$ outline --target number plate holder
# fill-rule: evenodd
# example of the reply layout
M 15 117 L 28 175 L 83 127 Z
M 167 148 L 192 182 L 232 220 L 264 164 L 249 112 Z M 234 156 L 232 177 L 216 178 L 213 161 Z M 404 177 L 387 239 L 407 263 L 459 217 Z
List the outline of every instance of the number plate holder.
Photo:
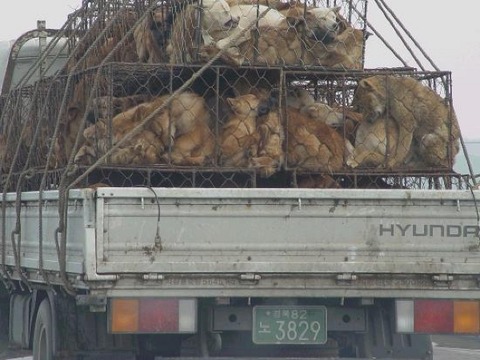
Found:
M 306 345 L 325 344 L 327 340 L 327 311 L 325 306 L 305 306 L 271 305 L 262 305 L 253 307 L 253 317 L 252 340 L 255 344 L 281 344 Z

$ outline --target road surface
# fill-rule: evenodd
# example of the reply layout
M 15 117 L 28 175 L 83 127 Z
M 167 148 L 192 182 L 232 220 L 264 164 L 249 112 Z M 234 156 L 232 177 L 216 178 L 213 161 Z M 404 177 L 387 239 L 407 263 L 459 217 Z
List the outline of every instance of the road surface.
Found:
M 476 360 L 480 359 L 480 336 L 466 336 L 462 337 L 446 336 L 433 336 L 434 350 L 434 360 Z M 22 351 L 17 351 L 7 350 L 1 346 L 5 344 L 0 344 L 0 360 L 33 360 L 30 352 Z

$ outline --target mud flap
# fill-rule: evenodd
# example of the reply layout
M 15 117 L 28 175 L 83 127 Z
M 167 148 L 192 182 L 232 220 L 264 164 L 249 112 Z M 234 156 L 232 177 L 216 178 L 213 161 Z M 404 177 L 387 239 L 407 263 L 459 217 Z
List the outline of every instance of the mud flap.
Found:
M 389 358 L 387 359 L 412 359 L 433 360 L 433 352 L 431 336 L 422 334 L 396 334 L 395 329 L 393 305 L 387 304 L 377 305 L 369 309 L 367 315 L 367 332 L 358 336 L 357 342 L 358 348 L 358 354 L 360 357 L 381 359 Z

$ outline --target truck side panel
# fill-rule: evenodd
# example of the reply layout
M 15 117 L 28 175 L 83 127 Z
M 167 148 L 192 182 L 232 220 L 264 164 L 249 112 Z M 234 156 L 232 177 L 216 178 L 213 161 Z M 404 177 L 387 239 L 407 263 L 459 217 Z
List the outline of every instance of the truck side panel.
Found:
M 103 212 L 97 232 L 97 264 L 99 273 L 304 273 L 377 273 L 432 274 L 441 273 L 470 274 L 477 273 L 480 260 L 478 230 L 474 203 L 468 191 L 427 191 L 420 194 L 402 191 L 327 190 L 322 192 L 264 189 L 245 191 L 214 189 L 156 189 L 154 193 L 147 189 L 126 189 L 113 188 L 98 190 L 98 209 Z
M 28 270 L 40 270 L 40 241 L 39 237 L 40 217 L 39 211 L 38 192 L 31 192 L 22 194 L 22 206 L 20 216 L 20 236 L 15 235 L 15 244 L 20 254 L 20 266 Z M 85 226 L 85 214 L 84 199 L 80 191 L 72 191 L 68 211 L 67 242 L 67 251 L 66 272 L 76 274 L 82 274 L 86 271 L 84 266 L 86 237 Z M 43 240 L 42 253 L 44 270 L 59 272 L 59 266 L 56 241 L 61 239 L 55 234 L 59 226 L 58 197 L 58 191 L 53 191 L 44 193 L 42 205 L 42 228 Z M 7 239 L 11 239 L 11 235 L 14 230 L 17 219 L 17 212 L 15 206 L 16 194 L 8 194 L 7 201 L 5 234 Z M 14 252 L 11 241 L 6 241 L 6 265 L 15 266 Z

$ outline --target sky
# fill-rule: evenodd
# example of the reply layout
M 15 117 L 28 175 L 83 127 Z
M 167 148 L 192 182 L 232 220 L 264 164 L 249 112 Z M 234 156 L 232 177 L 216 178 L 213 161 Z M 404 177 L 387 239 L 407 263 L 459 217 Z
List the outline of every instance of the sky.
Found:
M 387 0 L 388 5 L 419 44 L 440 70 L 452 72 L 453 94 L 453 101 L 464 140 L 480 139 L 480 120 L 476 118 L 479 100 L 476 88 L 480 81 L 480 25 L 476 11 L 468 11 L 468 4 L 474 1 L 461 0 L 457 2 L 455 7 L 445 5 L 436 0 Z M 0 11 L 0 41 L 15 39 L 23 33 L 35 28 L 37 20 L 46 20 L 47 28 L 60 28 L 66 20 L 68 14 L 81 6 L 82 0 L 18 0 L 9 2 L 8 11 Z M 405 59 L 409 66 L 417 67 L 413 59 L 407 55 L 408 53 L 376 5 L 376 0 L 369 0 L 367 17 L 369 21 Z M 380 67 L 401 66 L 400 62 L 394 58 L 378 37 L 374 35 L 367 40 L 366 51 L 366 67 L 371 68 Z M 423 64 L 427 64 L 420 52 L 416 51 Z M 429 65 L 426 70 L 434 70 Z

